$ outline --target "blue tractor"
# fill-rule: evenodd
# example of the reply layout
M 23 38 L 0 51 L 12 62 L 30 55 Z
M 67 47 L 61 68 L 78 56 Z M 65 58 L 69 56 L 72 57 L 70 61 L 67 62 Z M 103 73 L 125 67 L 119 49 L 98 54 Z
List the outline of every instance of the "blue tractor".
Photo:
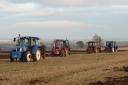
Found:
M 14 38 L 14 42 L 16 43 L 16 47 L 15 50 L 12 50 L 10 56 L 10 61 L 12 62 L 16 60 L 16 61 L 19 60 L 23 62 L 28 62 L 32 60 L 33 61 L 39 61 L 40 60 L 42 55 L 41 56 L 42 51 L 41 53 L 41 47 L 39 42 L 39 38 L 37 37 L 26 36 L 22 37 L 19 36 L 18 38 Z
M 106 41 L 105 52 L 117 52 L 118 50 L 118 46 L 115 41 Z

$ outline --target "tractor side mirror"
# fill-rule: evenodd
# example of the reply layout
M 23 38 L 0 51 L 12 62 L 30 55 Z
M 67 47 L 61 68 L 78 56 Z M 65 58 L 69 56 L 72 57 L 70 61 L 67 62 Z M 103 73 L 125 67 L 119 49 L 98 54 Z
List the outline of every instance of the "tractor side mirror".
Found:
M 16 38 L 14 38 L 13 41 L 16 42 Z

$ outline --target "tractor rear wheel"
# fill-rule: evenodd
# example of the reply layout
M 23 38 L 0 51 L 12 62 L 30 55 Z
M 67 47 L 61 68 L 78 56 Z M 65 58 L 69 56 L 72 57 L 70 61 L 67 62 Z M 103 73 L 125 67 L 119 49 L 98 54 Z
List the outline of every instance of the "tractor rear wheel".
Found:
M 61 50 L 61 56 L 64 57 L 66 56 L 65 51 L 66 50 Z
M 20 60 L 22 63 L 24 61 L 24 57 L 21 57 Z
M 70 55 L 69 50 L 65 50 L 65 56 L 69 56 Z
M 34 57 L 33 56 L 33 61 L 39 61 L 41 58 L 41 52 L 38 48 Z
M 25 58 L 25 62 L 30 62 L 31 60 L 31 53 L 32 52 L 28 51 L 25 53 L 24 60 Z
M 13 62 L 14 60 L 11 56 L 12 54 L 10 52 L 10 62 Z

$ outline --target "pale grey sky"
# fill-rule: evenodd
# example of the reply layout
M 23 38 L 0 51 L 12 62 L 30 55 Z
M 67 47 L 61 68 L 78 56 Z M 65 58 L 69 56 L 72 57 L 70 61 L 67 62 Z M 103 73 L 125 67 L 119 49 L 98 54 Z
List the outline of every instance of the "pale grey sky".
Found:
M 52 38 L 67 38 L 65 37 L 72 39 L 88 39 L 92 38 L 93 35 L 97 34 L 101 36 L 106 39 L 115 39 L 128 40 L 128 0 L 0 0 L 0 37 L 1 39 L 8 38 L 12 38 L 16 36 L 20 33 L 22 35 L 29 35 L 38 36 L 38 37 L 51 39 Z

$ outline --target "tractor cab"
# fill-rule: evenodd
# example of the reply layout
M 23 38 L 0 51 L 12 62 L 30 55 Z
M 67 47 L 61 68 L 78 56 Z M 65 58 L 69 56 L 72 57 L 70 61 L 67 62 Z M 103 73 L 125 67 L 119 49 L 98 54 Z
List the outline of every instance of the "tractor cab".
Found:
M 34 61 L 39 61 L 41 57 L 41 53 L 39 41 L 39 38 L 37 37 L 26 36 L 22 37 L 19 36 L 18 38 L 14 38 L 14 42 L 16 43 L 16 47 L 15 50 L 12 50 L 10 56 L 10 60 L 13 61 L 16 59 L 16 60 L 19 59 L 20 61 L 24 61 L 28 62 L 32 60 L 31 59 Z
M 118 48 L 118 47 L 115 41 L 106 41 L 105 51 L 108 52 L 117 52 Z
M 54 40 L 52 47 L 52 53 L 50 54 L 55 55 L 57 55 L 66 56 L 70 54 L 70 48 L 69 41 L 67 40 L 62 40 L 56 39 L 58 40 Z
M 96 53 L 96 42 L 92 41 L 88 41 L 90 42 L 87 42 L 87 47 L 86 52 L 89 53 Z
M 23 47 L 22 46 L 24 47 L 25 46 L 29 48 L 30 46 L 30 48 L 34 46 L 39 46 L 39 38 L 37 37 L 21 37 L 19 38 L 14 38 L 14 42 L 16 43 L 16 47 L 17 46 Z

